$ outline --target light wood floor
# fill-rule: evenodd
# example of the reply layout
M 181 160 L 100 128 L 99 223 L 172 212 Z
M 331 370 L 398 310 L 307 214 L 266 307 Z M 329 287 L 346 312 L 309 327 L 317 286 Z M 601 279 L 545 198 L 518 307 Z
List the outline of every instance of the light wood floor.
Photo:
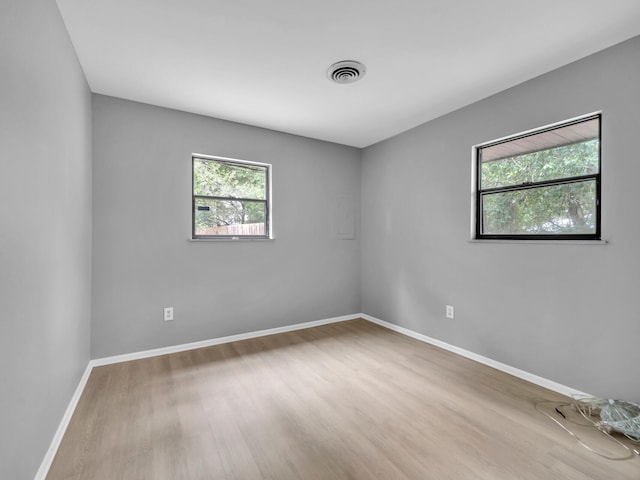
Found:
M 538 400 L 567 401 L 564 397 L 482 365 L 359 319 L 298 331 L 102 367 L 94 369 L 47 478 L 53 480 L 108 479 L 112 480 L 245 479 L 381 479 L 459 479 L 463 480 L 564 479 L 640 480 L 640 456 L 626 461 L 608 461 L 580 447 L 573 438 L 533 407 Z M 574 427 L 591 445 L 604 449 L 609 445 L 602 435 Z M 625 453 L 610 448 L 612 454 Z

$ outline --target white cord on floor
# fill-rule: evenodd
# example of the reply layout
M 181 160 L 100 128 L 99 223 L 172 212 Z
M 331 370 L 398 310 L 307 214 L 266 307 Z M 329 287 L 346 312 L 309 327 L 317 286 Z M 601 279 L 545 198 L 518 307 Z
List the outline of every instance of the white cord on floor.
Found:
M 535 409 L 540 413 L 546 416 L 558 425 L 575 439 L 579 445 L 591 452 L 604 458 L 611 460 L 627 460 L 633 458 L 635 454 L 640 456 L 640 451 L 633 449 L 633 450 L 626 445 L 610 435 L 608 432 L 597 427 L 597 424 L 587 417 L 582 410 L 578 408 L 583 417 L 588 421 L 604 435 L 625 449 L 629 453 L 622 457 L 613 457 L 596 450 L 587 444 L 576 434 L 555 418 L 550 414 L 540 409 L 539 406 L 543 404 L 548 404 L 555 408 L 558 413 L 571 423 L 582 426 L 589 426 L 591 425 L 580 424 L 570 420 L 558 409 L 562 407 L 570 406 L 570 404 L 561 404 L 549 401 L 541 401 L 535 403 Z

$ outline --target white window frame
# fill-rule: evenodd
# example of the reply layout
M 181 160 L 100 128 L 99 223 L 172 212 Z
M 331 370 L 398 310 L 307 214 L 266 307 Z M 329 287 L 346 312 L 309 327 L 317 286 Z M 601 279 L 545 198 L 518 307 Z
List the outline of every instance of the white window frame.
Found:
M 475 241 L 588 241 L 600 242 L 602 234 L 601 227 L 601 203 L 602 195 L 601 184 L 602 162 L 602 111 L 588 114 L 522 132 L 472 146 L 472 150 L 471 233 L 471 239 Z M 598 173 L 584 176 L 594 178 L 596 185 L 596 215 L 595 232 L 591 234 L 558 234 L 554 233 L 544 234 L 485 234 L 482 229 L 482 195 L 487 193 L 481 187 L 481 149 L 553 130 L 598 118 L 599 123 L 599 160 Z M 565 177 L 533 184 L 527 184 L 511 186 L 503 190 L 516 190 L 530 188 L 538 186 L 548 186 L 580 180 L 580 177 Z
M 273 169 L 271 164 L 225 157 L 194 153 L 191 158 L 191 240 L 203 240 L 207 241 L 228 240 L 273 240 L 272 180 L 272 173 Z M 251 166 L 265 168 L 266 179 L 265 206 L 266 213 L 265 222 L 265 235 L 197 235 L 195 227 L 196 197 L 199 197 L 194 192 L 194 164 L 197 159 L 241 166 Z

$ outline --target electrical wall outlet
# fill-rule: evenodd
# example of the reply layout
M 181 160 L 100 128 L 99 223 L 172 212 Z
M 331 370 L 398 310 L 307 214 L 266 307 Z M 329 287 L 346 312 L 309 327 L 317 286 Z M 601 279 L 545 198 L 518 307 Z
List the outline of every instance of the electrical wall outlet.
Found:
M 174 311 L 173 307 L 165 307 L 164 310 L 164 321 L 170 321 L 174 320 Z
M 453 319 L 454 319 L 454 307 L 451 305 L 446 305 L 446 318 Z

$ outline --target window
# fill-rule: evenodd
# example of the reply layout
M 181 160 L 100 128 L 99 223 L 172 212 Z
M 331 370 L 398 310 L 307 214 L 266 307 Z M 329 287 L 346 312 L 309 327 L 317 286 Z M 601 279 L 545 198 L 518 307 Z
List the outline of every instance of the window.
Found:
M 475 238 L 480 239 L 562 239 L 599 240 L 601 235 L 600 221 L 601 163 L 600 130 L 601 114 L 594 114 L 487 143 L 475 147 L 476 225 Z
M 197 239 L 230 238 L 235 239 L 246 238 L 265 239 L 271 237 L 270 198 L 271 165 L 225 158 L 194 155 L 192 159 L 192 238 Z

